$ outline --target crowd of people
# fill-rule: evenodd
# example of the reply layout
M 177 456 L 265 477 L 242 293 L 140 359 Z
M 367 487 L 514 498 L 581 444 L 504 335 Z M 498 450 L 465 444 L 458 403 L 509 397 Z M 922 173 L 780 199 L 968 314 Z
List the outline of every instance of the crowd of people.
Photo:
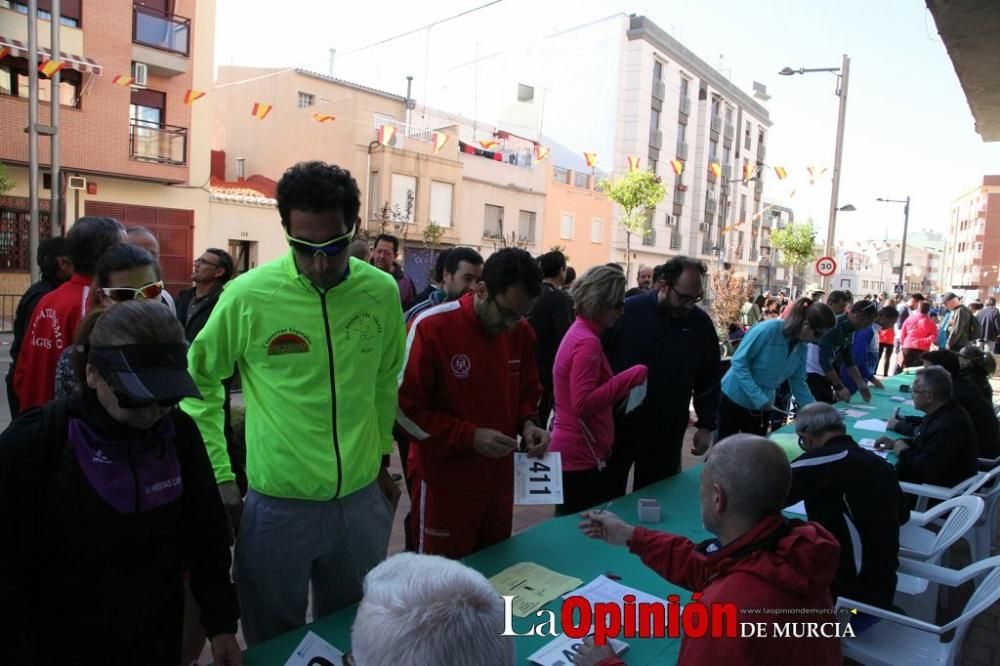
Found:
M 290 252 L 237 277 L 230 254 L 210 247 L 194 261 L 190 287 L 171 297 L 164 285 L 155 234 L 110 218 L 82 217 L 64 238 L 42 243 L 37 257 L 44 279 L 26 292 L 18 309 L 7 394 L 15 420 L 0 438 L 0 514 L 3 609 L 0 663 L 192 663 L 208 638 L 216 664 L 241 664 L 236 623 L 250 647 L 305 624 L 308 605 L 317 618 L 360 602 L 352 638 L 356 664 L 510 663 L 512 646 L 500 638 L 503 609 L 482 576 L 453 561 L 512 536 L 514 453 L 562 455 L 564 500 L 556 515 L 581 513 L 583 534 L 628 547 L 669 581 L 742 608 L 829 609 L 839 594 L 889 608 L 895 586 L 899 527 L 908 513 L 897 479 L 950 485 L 976 472 L 977 456 L 1000 457 L 1000 438 L 988 380 L 996 364 L 979 339 L 995 344 L 1000 322 L 993 300 L 974 316 L 953 293 L 944 295 L 944 321 L 936 323 L 920 293 L 896 305 L 839 291 L 790 300 L 782 292 L 749 298 L 736 322 L 724 322 L 735 352 L 724 364 L 716 324 L 705 309 L 707 266 L 682 255 L 656 267 L 641 266 L 632 289 L 620 264 L 594 265 L 578 277 L 562 253 L 501 248 L 485 259 L 472 247 L 441 251 L 424 292 L 402 268 L 396 237 L 360 238 L 360 191 L 351 173 L 320 161 L 289 167 L 277 185 L 278 214 Z M 706 455 L 699 502 L 711 544 L 630 526 L 596 505 L 678 474 L 686 435 L 692 426 L 691 454 Z M 924 419 L 894 418 L 888 426 L 913 438 L 882 442 L 899 453 L 898 469 L 856 445 L 833 402 L 870 398 L 882 356 L 895 371 L 923 364 L 912 391 Z M 682 663 L 719 659 L 788 664 L 788 651 L 775 644 L 751 657 L 739 640 L 684 640 Z M 765 435 L 792 415 L 804 454 L 792 463 Z M 409 495 L 405 553 L 385 560 L 400 493 Z M 246 406 L 243 442 L 234 437 L 228 397 L 238 376 Z M 824 639 L 802 645 L 812 663 L 839 663 L 839 642 Z M 781 508 L 804 499 L 811 522 L 783 520 Z M 579 663 L 619 663 L 593 645 Z M 399 450 L 402 479 L 389 474 L 390 454 Z M 406 607 L 433 608 L 434 625 Z

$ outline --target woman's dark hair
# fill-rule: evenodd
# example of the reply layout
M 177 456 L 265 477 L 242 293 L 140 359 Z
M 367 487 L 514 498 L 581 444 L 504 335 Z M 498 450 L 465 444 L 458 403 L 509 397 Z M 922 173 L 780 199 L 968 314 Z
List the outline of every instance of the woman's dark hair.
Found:
M 354 228 L 360 208 L 360 191 L 356 182 L 350 172 L 335 165 L 330 165 L 320 161 L 309 161 L 298 163 L 286 170 L 278 183 L 276 197 L 281 221 L 287 232 L 289 228 L 291 211 L 296 210 L 319 213 L 335 210 L 342 212 L 345 226 L 349 229 Z
M 759 295 L 753 302 L 763 311 L 766 304 L 766 300 L 763 295 Z
M 931 305 L 930 301 L 924 300 L 920 300 L 918 308 L 919 312 L 923 314 L 928 314 L 931 309 Z
M 217 248 L 209 248 L 204 252 L 214 255 L 218 260 L 218 267 L 224 269 L 224 274 L 219 280 L 220 284 L 225 284 L 232 278 L 234 271 L 234 262 L 232 256 L 224 250 Z
M 489 297 L 493 298 L 505 292 L 512 286 L 521 285 L 529 297 L 535 298 L 541 293 L 542 273 L 535 259 L 524 249 L 507 247 L 497 251 L 486 260 L 482 274 L 482 280 L 486 286 Z
M 576 277 L 576 273 L 575 269 L 571 266 L 567 266 L 566 276 L 564 282 L 564 287 L 568 287 L 575 281 Z
M 159 276 L 155 260 L 147 251 L 136 245 L 124 244 L 117 244 L 107 249 L 97 263 L 93 287 L 94 291 L 109 287 L 110 273 L 146 266 L 153 266 L 155 273 Z
M 960 362 L 957 354 L 949 350 L 941 349 L 940 350 L 930 351 L 921 354 L 920 359 L 922 362 L 942 367 L 950 373 L 953 377 L 957 377 L 960 372 Z
M 74 272 L 87 276 L 92 276 L 99 259 L 109 247 L 121 243 L 124 228 L 118 220 L 108 217 L 100 217 L 86 216 L 77 220 L 67 235 L 69 255 L 74 265 Z
M 764 312 L 771 313 L 780 314 L 780 303 L 777 299 L 773 298 L 768 298 L 764 300 L 763 310 Z
M 153 300 L 136 300 L 121 303 L 112 307 L 92 312 L 86 316 L 78 328 L 72 359 L 73 369 L 80 387 L 86 386 L 86 368 L 90 346 L 104 346 L 165 343 L 172 344 L 185 343 L 184 331 L 176 317 L 163 303 Z
M 824 332 L 834 327 L 836 323 L 836 318 L 829 306 L 821 302 L 814 301 L 806 296 L 795 301 L 785 319 L 783 329 L 785 336 L 799 340 L 803 324 L 808 323 L 810 327 L 818 336 L 820 332 Z

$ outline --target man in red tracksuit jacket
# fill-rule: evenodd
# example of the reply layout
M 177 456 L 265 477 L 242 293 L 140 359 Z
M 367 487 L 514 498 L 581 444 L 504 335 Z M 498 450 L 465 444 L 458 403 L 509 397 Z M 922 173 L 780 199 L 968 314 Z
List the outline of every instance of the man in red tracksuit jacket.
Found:
M 410 526 L 412 542 L 419 552 L 458 558 L 508 538 L 512 528 L 513 492 L 513 454 L 520 434 L 529 455 L 543 455 L 549 443 L 548 433 L 535 424 L 541 389 L 534 358 L 535 333 L 525 319 L 540 292 L 542 275 L 535 261 L 524 249 L 504 248 L 485 261 L 481 280 L 473 293 L 425 311 L 413 321 L 408 332 L 397 420 L 412 439 L 409 453 L 412 511 Z
M 840 639 L 829 625 L 825 637 L 784 637 L 773 634 L 771 623 L 806 622 L 835 625 L 830 586 L 838 568 L 840 548 L 836 538 L 818 523 L 784 519 L 781 512 L 792 478 L 787 456 L 775 443 L 754 435 L 735 435 L 722 440 L 711 449 L 701 474 L 700 502 L 704 526 L 718 538 L 698 545 L 684 537 L 628 525 L 609 512 L 586 512 L 580 527 L 586 535 L 620 545 L 626 545 L 650 567 L 673 584 L 701 593 L 700 604 L 733 603 L 737 609 L 739 622 L 765 623 L 770 633 L 761 637 L 712 637 L 710 632 L 700 638 L 682 637 L 678 665 L 727 664 L 746 666 L 839 666 L 842 662 Z M 626 662 L 614 655 L 609 646 L 597 647 L 592 644 L 582 647 L 575 663 L 620 666 Z
M 77 328 L 86 313 L 92 279 L 100 256 L 110 247 L 125 240 L 125 231 L 120 222 L 112 218 L 87 216 L 77 220 L 67 235 L 68 250 L 75 269 L 71 279 L 47 294 L 38 302 L 29 320 L 16 367 L 13 385 L 22 412 L 42 405 L 55 398 L 55 381 L 56 367 L 63 350 L 73 344 Z

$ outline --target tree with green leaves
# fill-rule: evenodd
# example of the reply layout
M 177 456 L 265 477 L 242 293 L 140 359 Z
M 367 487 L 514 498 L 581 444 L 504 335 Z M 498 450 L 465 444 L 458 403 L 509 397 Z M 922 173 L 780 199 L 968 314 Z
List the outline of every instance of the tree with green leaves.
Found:
M 658 176 L 650 171 L 640 171 L 636 170 L 613 180 L 607 178 L 601 181 L 600 188 L 620 209 L 619 221 L 625 230 L 626 236 L 626 275 L 630 275 L 631 258 L 631 236 L 636 235 L 643 239 L 650 231 L 648 220 L 654 209 L 666 197 L 666 187 Z
M 15 182 L 9 178 L 6 166 L 0 162 L 0 196 L 13 189 Z
M 804 223 L 791 223 L 784 228 L 773 230 L 770 234 L 770 242 L 774 252 L 781 252 L 781 262 L 792 270 L 791 277 L 789 281 L 789 295 L 795 292 L 792 290 L 795 272 L 803 269 L 818 257 L 815 242 L 815 231 L 811 220 Z

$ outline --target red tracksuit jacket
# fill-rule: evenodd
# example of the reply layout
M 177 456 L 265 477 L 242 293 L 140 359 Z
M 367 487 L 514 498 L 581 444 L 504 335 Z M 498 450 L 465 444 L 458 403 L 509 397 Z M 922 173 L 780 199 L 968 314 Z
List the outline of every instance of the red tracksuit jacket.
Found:
M 55 376 L 57 363 L 64 349 L 73 344 L 77 328 L 85 314 L 92 278 L 74 273 L 71 279 L 43 297 L 36 306 L 29 322 L 15 369 L 14 390 L 19 399 L 22 412 L 52 400 L 55 395 Z
M 494 336 L 489 336 L 474 310 L 472 293 L 459 299 L 427 310 L 412 322 L 407 338 L 404 371 L 399 393 L 398 422 L 411 436 L 409 468 L 430 484 L 440 483 L 451 489 L 487 496 L 512 493 L 513 475 L 512 456 L 488 458 L 473 450 L 474 431 L 478 428 L 491 428 L 515 438 L 523 420 L 536 414 L 541 391 L 534 355 L 535 335 L 530 325 L 524 320 L 517 327 Z

